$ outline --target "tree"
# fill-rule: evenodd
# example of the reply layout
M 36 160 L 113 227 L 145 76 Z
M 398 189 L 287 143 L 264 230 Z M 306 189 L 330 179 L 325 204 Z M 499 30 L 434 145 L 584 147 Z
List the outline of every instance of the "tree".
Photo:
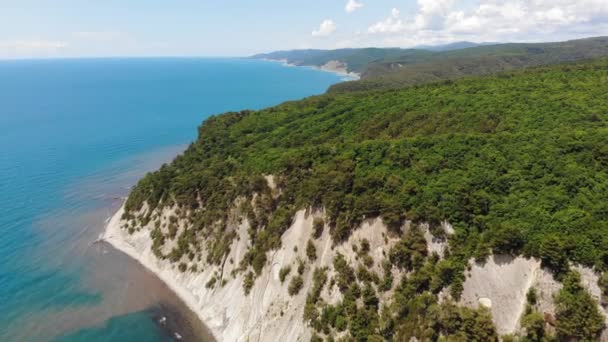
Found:
M 369 309 L 377 310 L 378 309 L 379 301 L 378 296 L 377 298 L 376 293 L 372 286 L 368 283 L 363 289 L 362 296 L 363 300 L 363 304 Z
M 585 289 L 580 282 L 580 274 L 574 271 L 571 271 L 564 276 L 563 287 L 559 292 L 555 299 L 556 309 L 556 327 L 558 338 L 565 340 L 571 339 L 584 341 L 595 340 L 599 335 L 605 326 L 603 315 L 598 311 L 598 304 Z
M 523 316 L 521 323 L 522 327 L 525 329 L 525 333 L 526 341 L 533 342 L 542 342 L 545 335 L 545 323 L 544 316 L 538 312 L 533 311 Z
M 557 235 L 549 235 L 541 242 L 540 251 L 540 256 L 543 266 L 550 268 L 555 274 L 559 277 L 567 271 L 568 267 L 568 261 L 565 250 L 563 240 Z
M 412 228 L 389 252 L 389 257 L 391 262 L 398 267 L 402 269 L 409 270 L 420 267 L 423 260 L 428 254 L 426 240 L 420 229 L 416 228 Z
M 520 229 L 512 225 L 508 224 L 503 224 L 493 233 L 491 243 L 492 249 L 495 254 L 510 254 L 514 255 L 518 255 L 525 242 L 524 238 Z

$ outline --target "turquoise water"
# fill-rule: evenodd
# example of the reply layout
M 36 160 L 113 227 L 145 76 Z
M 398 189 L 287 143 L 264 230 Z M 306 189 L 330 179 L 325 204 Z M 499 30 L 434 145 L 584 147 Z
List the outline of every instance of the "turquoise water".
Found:
M 105 221 L 140 176 L 170 159 L 196 137 L 196 128 L 207 116 L 232 110 L 261 108 L 285 101 L 324 92 L 328 86 L 341 80 L 338 76 L 305 68 L 291 68 L 268 62 L 233 59 L 90 59 L 82 60 L 0 61 L 0 340 L 41 341 L 171 341 L 176 331 L 191 339 L 204 339 L 193 316 L 162 283 L 127 257 L 105 245 L 93 243 L 102 231 Z M 158 318 L 169 315 L 168 324 L 158 324 Z

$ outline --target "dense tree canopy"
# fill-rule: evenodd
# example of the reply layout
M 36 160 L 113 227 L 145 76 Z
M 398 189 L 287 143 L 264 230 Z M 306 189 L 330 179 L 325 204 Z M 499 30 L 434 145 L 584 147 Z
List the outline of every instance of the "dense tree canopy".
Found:
M 325 206 L 335 241 L 343 239 L 366 217 L 382 216 L 389 225 L 398 228 L 404 218 L 436 224 L 443 220 L 451 221 L 469 250 L 493 248 L 541 257 L 547 265 L 558 268 L 568 260 L 605 269 L 608 249 L 608 143 L 606 139 L 608 61 L 567 65 L 416 87 L 393 91 L 318 96 L 255 112 L 230 113 L 210 118 L 199 128 L 200 138 L 172 163 L 147 176 L 136 186 L 127 203 L 127 210 L 132 213 L 146 201 L 153 207 L 174 204 L 191 210 L 194 229 L 209 237 L 215 236 L 211 229 L 224 220 L 236 197 L 261 193 L 249 215 L 257 231 L 254 235 L 257 250 L 264 251 L 278 246 L 280 234 L 288 227 L 296 209 L 311 206 Z M 277 198 L 271 198 L 263 174 L 275 174 L 283 193 Z
M 439 236 L 442 221 L 450 221 L 456 233 L 449 237 L 449 253 L 442 259 L 427 252 L 424 236 L 416 228 L 403 236 L 383 262 L 384 275 L 368 272 L 365 266 L 352 267 L 340 253 L 334 260 L 334 281 L 344 298 L 335 306 L 319 302 L 319 292 L 328 280 L 324 270 L 315 271 L 315 291 L 309 293 L 304 315 L 320 335 L 348 330 L 356 340 L 377 340 L 383 337 L 437 339 L 440 335 L 455 340 L 498 340 L 488 312 L 457 307 L 450 303 L 438 304 L 437 294 L 448 286 L 454 299 L 460 298 L 466 266 L 472 257 L 483 259 L 491 252 L 535 256 L 569 284 L 558 296 L 558 335 L 568 337 L 593 337 L 602 327 L 595 311 L 582 306 L 595 304 L 584 291 L 577 291 L 568 269 L 571 261 L 603 270 L 608 268 L 608 94 L 608 60 L 585 63 L 561 65 L 487 77 L 463 79 L 401 89 L 316 96 L 259 111 L 245 111 L 214 116 L 200 126 L 198 140 L 170 164 L 140 180 L 127 201 L 125 217 L 144 225 L 154 219 L 149 209 L 143 216 L 138 213 L 145 203 L 151 209 L 176 205 L 190 225 L 178 234 L 176 247 L 166 256 L 160 248 L 168 238 L 158 227 L 152 232 L 155 255 L 177 261 L 206 249 L 208 263 L 222 264 L 235 235 L 228 224 L 229 211 L 236 206 L 249 221 L 251 245 L 240 265 L 245 275 L 244 290 L 248 292 L 267 262 L 266 252 L 279 247 L 282 233 L 291 225 L 296 209 L 325 208 L 325 221 L 315 220 L 313 238 L 301 246 L 310 260 L 317 258 L 315 238 L 328 228 L 336 245 L 342 241 L 366 218 L 381 217 L 393 232 L 400 232 L 405 219 L 426 224 Z M 540 317 L 532 312 L 524 320 L 530 339 L 541 339 Z M 304 266 L 303 261 L 288 282 L 289 293 L 295 295 L 302 289 Z M 379 306 L 378 292 L 394 289 L 392 306 Z M 395 287 L 392 268 L 409 272 Z M 274 175 L 278 193 L 269 188 L 264 175 Z M 369 243 L 361 243 L 360 260 L 365 265 Z M 291 269 L 283 269 L 279 277 L 285 282 Z M 581 328 L 585 336 L 573 334 Z

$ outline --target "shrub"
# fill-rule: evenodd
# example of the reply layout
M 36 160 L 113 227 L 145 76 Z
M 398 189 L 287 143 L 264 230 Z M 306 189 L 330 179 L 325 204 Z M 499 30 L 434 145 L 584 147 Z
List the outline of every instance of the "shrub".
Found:
M 262 252 L 258 250 L 255 254 L 252 261 L 252 266 L 254 269 L 257 275 L 260 275 L 265 265 L 267 260 L 266 253 Z
M 244 279 L 243 284 L 244 292 L 246 296 L 250 293 L 252 287 L 253 287 L 255 280 L 255 274 L 251 271 L 249 271 L 246 275 Z
M 209 289 L 213 287 L 215 284 L 217 280 L 218 279 L 214 276 L 206 283 L 205 287 Z
M 360 252 L 362 255 L 366 255 L 369 253 L 370 249 L 370 244 L 369 240 L 364 238 L 363 240 L 362 238 Z
M 299 276 L 295 276 L 292 278 L 288 287 L 288 292 L 290 296 L 293 296 L 298 294 L 302 288 L 304 283 L 302 277 L 298 275 Z
M 342 254 L 338 253 L 334 259 L 334 268 L 337 273 L 336 277 L 337 283 L 340 290 L 343 294 L 347 290 L 356 279 L 354 270 L 348 263 Z
M 316 252 L 316 248 L 312 240 L 309 239 L 307 245 L 306 250 L 306 254 L 310 261 L 312 261 L 316 260 L 317 257 Z
M 289 265 L 282 267 L 279 272 L 279 277 L 282 284 L 291 271 L 291 266 Z
M 535 288 L 533 287 L 531 287 L 528 292 L 526 296 L 528 304 L 531 305 L 536 305 L 537 301 L 537 293 Z
M 298 267 L 297 271 L 299 275 L 303 275 L 305 271 L 306 266 L 304 262 L 302 260 L 298 260 Z
M 174 239 L 175 238 L 177 234 L 178 228 L 177 224 L 173 223 L 170 223 L 168 227 L 169 233 L 168 235 L 170 239 Z

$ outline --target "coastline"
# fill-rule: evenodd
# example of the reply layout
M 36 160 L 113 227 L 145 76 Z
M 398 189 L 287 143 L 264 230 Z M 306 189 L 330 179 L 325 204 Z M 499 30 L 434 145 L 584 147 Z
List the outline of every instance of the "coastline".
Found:
M 283 265 L 292 264 L 305 256 L 303 248 L 297 253 L 293 250 L 304 239 L 308 239 L 312 233 L 312 216 L 306 217 L 303 211 L 299 212 L 292 226 L 282 238 L 283 249 L 268 253 L 269 264 L 255 282 L 248 295 L 242 290 L 246 275 L 237 271 L 239 262 L 226 262 L 223 266 L 207 265 L 195 272 L 188 270 L 184 272 L 179 270 L 178 265 L 168 260 L 158 259 L 152 251 L 153 240 L 149 237 L 152 224 L 130 234 L 122 228 L 124 205 L 110 219 L 102 239 L 137 261 L 163 281 L 184 303 L 193 312 L 215 341 L 305 341 L 310 339 L 312 333 L 302 318 L 306 300 L 306 294 L 313 285 L 312 272 L 307 272 L 302 290 L 297 296 L 290 295 L 287 288 L 279 278 L 279 270 Z M 232 244 L 226 260 L 242 260 L 249 247 L 249 223 L 243 222 L 230 226 L 239 236 Z M 170 217 L 174 213 L 173 209 L 165 209 L 160 213 L 162 222 L 168 222 Z M 332 244 L 328 229 L 324 235 L 325 250 Z M 323 261 L 328 266 L 333 260 L 333 256 L 329 256 Z
M 167 260 L 158 259 L 152 251 L 152 240 L 149 235 L 149 227 L 142 227 L 141 231 L 130 234 L 123 228 L 125 223 L 122 217 L 127 199 L 123 199 L 122 203 L 117 211 L 107 219 L 105 227 L 99 240 L 107 243 L 140 264 L 165 284 L 195 316 L 213 341 L 286 340 L 305 340 L 311 337 L 311 332 L 302 319 L 305 300 L 305 294 L 312 285 L 312 279 L 307 279 L 301 294 L 295 298 L 288 294 L 287 289 L 279 279 L 279 263 L 272 263 L 259 279 L 248 296 L 243 293 L 244 274 L 239 274 L 228 279 L 223 279 L 221 287 L 208 287 L 209 283 L 214 280 L 219 270 L 212 266 L 199 272 L 179 271 L 177 265 Z M 248 226 L 243 224 L 232 227 L 238 231 L 239 239 L 232 245 L 230 259 L 241 260 L 248 247 Z M 360 75 L 347 72 L 345 68 L 333 67 L 333 62 L 321 67 L 291 65 L 287 61 L 265 60 L 280 63 L 286 66 L 300 67 L 331 73 L 345 77 L 342 81 L 359 79 Z M 283 249 L 272 253 L 272 259 L 278 260 L 287 259 L 291 263 L 305 256 L 294 253 L 294 247 L 302 239 L 298 238 L 294 239 L 289 250 Z M 226 265 L 221 271 L 222 278 L 235 271 L 236 265 Z M 306 224 L 312 228 L 312 217 L 309 221 L 302 217 L 294 226 Z M 328 266 L 333 258 L 325 261 Z M 326 239 L 329 244 L 329 234 Z M 307 278 L 313 278 L 311 273 Z M 295 233 L 299 235 L 299 228 Z
M 153 273 L 173 291 L 195 315 L 216 341 L 274 341 L 278 340 L 297 341 L 308 340 L 311 336 L 311 331 L 302 319 L 306 298 L 306 294 L 313 285 L 312 272 L 308 272 L 301 293 L 292 297 L 279 278 L 279 271 L 282 265 L 294 263 L 298 258 L 304 257 L 303 250 L 296 254 L 293 248 L 312 233 L 312 216 L 306 218 L 302 210 L 290 230 L 290 234 L 283 235 L 282 241 L 285 247 L 269 254 L 270 264 L 258 278 L 249 294 L 243 292 L 244 273 L 231 274 L 238 268 L 238 263 L 227 263 L 222 267 L 210 265 L 199 271 L 180 271 L 175 263 L 157 258 L 152 251 L 153 241 L 149 235 L 150 227 L 146 226 L 130 235 L 122 226 L 124 222 L 121 218 L 124 211 L 124 203 L 110 220 L 107 225 L 102 239 L 138 262 Z M 241 260 L 249 247 L 248 242 L 249 223 L 242 223 L 232 227 L 240 237 L 232 244 L 227 260 Z M 168 209 L 160 214 L 166 219 L 174 213 Z M 325 241 L 327 249 L 332 244 L 327 230 Z M 328 265 L 333 261 L 333 257 L 329 257 L 323 261 Z M 222 274 L 222 279 L 216 283 L 213 279 Z
M 219 341 L 218 337 L 214 331 L 208 327 L 203 316 L 197 306 L 197 300 L 192 293 L 188 291 L 177 282 L 174 277 L 170 277 L 166 272 L 163 272 L 156 262 L 156 258 L 145 257 L 142 251 L 138 251 L 136 247 L 129 243 L 122 237 L 124 234 L 120 225 L 121 221 L 121 217 L 124 211 L 124 204 L 127 200 L 123 200 L 123 203 L 115 214 L 109 220 L 104 230 L 101 240 L 105 241 L 116 249 L 124 253 L 139 263 L 155 275 L 168 286 L 170 290 L 174 292 L 182 301 L 196 316 L 202 325 L 212 334 L 215 341 Z
M 355 81 L 361 79 L 361 74 L 354 72 L 349 72 L 346 64 L 338 61 L 331 61 L 322 66 L 310 65 L 298 65 L 291 63 L 286 59 L 271 59 L 265 58 L 260 60 L 271 62 L 279 63 L 287 67 L 303 67 L 308 68 L 319 71 L 332 73 L 345 78 L 343 81 Z
M 281 238 L 281 246 L 277 251 L 269 252 L 267 265 L 252 288 L 249 295 L 244 294 L 242 288 L 244 277 L 241 273 L 231 277 L 222 278 L 217 286 L 208 286 L 209 282 L 220 269 L 210 266 L 199 272 L 181 272 L 170 261 L 157 259 L 151 251 L 152 240 L 149 236 L 149 227 L 130 235 L 121 227 L 124 204 L 108 223 L 103 239 L 141 264 L 157 276 L 187 305 L 213 337 L 215 341 L 303 341 L 311 339 L 312 331 L 303 318 L 307 295 L 314 285 L 312 270 L 325 267 L 330 270 L 338 252 L 350 263 L 355 263 L 358 257 L 353 247 L 365 238 L 371 243 L 372 270 L 377 273 L 381 271 L 381 262 L 390 250 L 399 240 L 400 236 L 391 236 L 388 229 L 381 219 L 371 219 L 365 222 L 342 245 L 334 246 L 328 228 L 324 230 L 317 243 L 317 259 L 305 268 L 303 288 L 297 295 L 290 295 L 278 275 L 283 266 L 292 265 L 306 257 L 303 248 L 295 248 L 312 237 L 314 217 L 323 217 L 323 212 L 298 211 L 290 227 Z M 461 305 L 473 308 L 483 305 L 491 309 L 493 322 L 501 334 L 517 333 L 526 300 L 526 293 L 533 287 L 542 290 L 538 301 L 544 311 L 554 315 L 555 309 L 553 295 L 562 287 L 547 270 L 541 268 L 539 260 L 501 255 L 494 255 L 491 260 L 482 265 L 470 260 L 471 273 L 463 284 L 463 297 L 457 302 Z M 602 295 L 597 285 L 598 275 L 591 269 L 575 264 L 575 269 L 582 275 L 582 284 L 598 302 L 598 308 L 608 321 L 608 313 L 599 305 Z M 249 224 L 243 223 L 233 227 L 240 238 L 233 242 L 228 259 L 241 260 L 249 246 L 247 240 Z M 424 233 L 428 250 L 442 255 L 446 246 L 440 242 L 436 242 L 428 230 Z M 320 295 L 326 303 L 338 303 L 342 295 L 336 288 L 324 288 Z M 221 276 L 231 274 L 235 268 L 234 264 L 226 263 Z M 447 232 L 454 232 L 449 224 L 445 221 L 442 225 Z M 162 211 L 161 216 L 168 217 L 173 210 Z M 398 277 L 399 271 L 393 270 L 393 276 Z

